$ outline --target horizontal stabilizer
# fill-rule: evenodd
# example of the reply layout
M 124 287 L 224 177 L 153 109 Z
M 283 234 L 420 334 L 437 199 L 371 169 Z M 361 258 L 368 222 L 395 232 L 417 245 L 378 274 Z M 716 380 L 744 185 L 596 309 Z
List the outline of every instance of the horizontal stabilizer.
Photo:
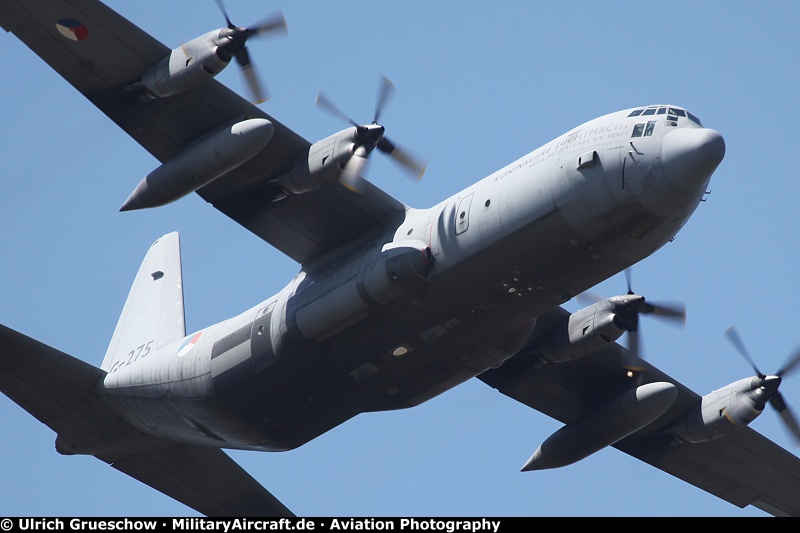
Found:
M 294 516 L 288 509 L 221 450 L 175 444 L 143 434 L 123 420 L 113 409 L 113 404 L 95 393 L 95 386 L 107 374 L 100 369 L 4 326 L 0 325 L 0 390 L 36 418 L 58 434 L 57 449 L 64 454 L 90 454 L 134 478 L 208 516 Z
M 72 432 L 75 424 L 92 425 L 95 418 L 115 417 L 109 409 L 93 405 L 93 388 L 106 374 L 102 370 L 4 326 L 0 325 L 0 390 L 36 418 L 59 434 Z

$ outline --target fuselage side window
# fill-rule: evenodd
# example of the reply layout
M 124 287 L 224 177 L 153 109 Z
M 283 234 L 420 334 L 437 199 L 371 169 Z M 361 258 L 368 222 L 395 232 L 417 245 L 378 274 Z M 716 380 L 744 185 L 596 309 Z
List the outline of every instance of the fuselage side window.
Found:
M 633 132 L 631 137 L 633 138 L 638 137 L 642 137 L 645 125 L 644 123 L 636 123 L 634 127 Z
M 644 136 L 652 136 L 656 123 L 656 121 L 648 121 L 645 129 Z

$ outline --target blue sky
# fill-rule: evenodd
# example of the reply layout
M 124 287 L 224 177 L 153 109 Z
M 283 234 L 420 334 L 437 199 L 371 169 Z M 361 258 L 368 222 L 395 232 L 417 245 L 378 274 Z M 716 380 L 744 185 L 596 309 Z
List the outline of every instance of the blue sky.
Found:
M 249 50 L 272 97 L 262 108 L 309 140 L 316 141 L 342 128 L 342 124 L 314 106 L 320 89 L 357 121 L 371 121 L 380 74 L 388 76 L 398 89 L 381 116 L 390 137 L 428 160 L 428 170 L 420 183 L 410 181 L 379 153 L 370 159 L 369 179 L 413 207 L 429 207 L 590 118 L 636 105 L 681 104 L 725 137 L 728 153 L 710 183 L 710 194 L 675 240 L 633 268 L 634 289 L 653 300 L 682 300 L 689 310 L 685 329 L 642 318 L 644 353 L 651 362 L 702 395 L 753 373 L 722 335 L 735 324 L 760 369 L 775 372 L 800 342 L 793 314 L 800 285 L 796 275 L 800 193 L 796 143 L 800 3 L 587 1 L 470 3 L 458 2 L 263 2 L 227 0 L 232 21 L 245 26 L 281 9 L 288 20 L 288 35 L 252 42 Z M 0 46 L 3 56 L 0 227 L 0 322 L 95 365 L 100 363 L 139 262 L 153 240 L 174 229 L 181 233 L 187 329 L 196 330 L 246 310 L 281 289 L 299 266 L 193 195 L 157 210 L 120 213 L 118 209 L 139 181 L 159 163 L 13 37 L 2 33 Z M 561 424 L 474 381 L 408 411 L 361 415 L 295 451 L 280 453 L 231 452 L 235 460 L 300 516 L 767 516 L 755 508 L 740 509 L 611 448 L 561 470 L 519 473 L 524 460 Z M 0 402 L 2 495 L 0 515 L 125 516 L 194 515 L 191 510 L 90 457 L 63 457 L 54 452 L 54 433 L 2 395 Z M 214 1 L 114 1 L 108 4 L 171 48 L 225 23 Z M 751 426 L 786 448 L 792 443 L 770 408 Z M 789 405 L 800 409 L 800 381 L 788 378 L 781 390 Z M 622 273 L 594 289 L 608 296 L 626 292 Z M 217 79 L 246 95 L 234 65 Z

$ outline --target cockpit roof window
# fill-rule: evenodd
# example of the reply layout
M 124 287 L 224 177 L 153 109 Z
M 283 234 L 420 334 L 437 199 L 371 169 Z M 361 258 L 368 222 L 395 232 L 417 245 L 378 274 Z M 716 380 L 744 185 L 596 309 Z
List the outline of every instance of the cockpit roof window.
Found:
M 656 110 L 656 108 L 646 108 L 642 114 L 643 115 L 651 115 L 655 114 Z
M 627 116 L 631 117 L 640 116 L 643 110 L 642 109 L 638 109 L 633 111 Z
M 669 111 L 670 114 L 675 115 L 682 117 L 685 117 L 686 115 L 685 111 L 683 109 L 675 108 L 670 108 Z

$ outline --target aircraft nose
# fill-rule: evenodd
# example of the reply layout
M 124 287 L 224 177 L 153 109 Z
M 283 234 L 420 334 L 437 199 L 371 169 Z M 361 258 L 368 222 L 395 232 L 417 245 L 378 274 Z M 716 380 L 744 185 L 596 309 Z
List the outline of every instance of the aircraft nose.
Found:
M 680 128 L 671 131 L 664 136 L 661 149 L 661 157 L 664 170 L 667 176 L 674 186 L 685 192 L 692 192 L 703 186 L 720 163 L 725 155 L 725 143 L 722 135 L 713 129 L 701 128 Z

